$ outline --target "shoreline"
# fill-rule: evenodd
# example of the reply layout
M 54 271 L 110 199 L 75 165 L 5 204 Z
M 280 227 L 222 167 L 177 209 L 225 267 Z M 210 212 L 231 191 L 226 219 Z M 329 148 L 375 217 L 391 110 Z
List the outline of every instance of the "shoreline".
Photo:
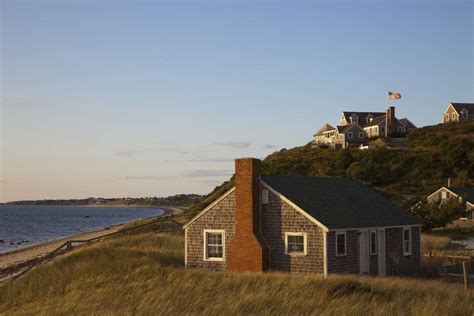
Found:
M 12 250 L 4 253 L 0 253 L 0 271 L 1 271 L 10 267 L 19 265 L 25 262 L 45 255 L 54 250 L 62 244 L 70 240 L 78 240 L 89 239 L 109 234 L 118 231 L 128 224 L 139 219 L 135 219 L 130 221 L 110 226 L 107 226 L 103 228 L 67 236 L 63 236 L 53 239 L 32 244 L 22 248 Z M 163 214 L 158 215 L 140 219 L 142 220 L 176 215 L 183 212 L 185 208 L 174 206 L 164 206 L 155 208 L 163 210 Z

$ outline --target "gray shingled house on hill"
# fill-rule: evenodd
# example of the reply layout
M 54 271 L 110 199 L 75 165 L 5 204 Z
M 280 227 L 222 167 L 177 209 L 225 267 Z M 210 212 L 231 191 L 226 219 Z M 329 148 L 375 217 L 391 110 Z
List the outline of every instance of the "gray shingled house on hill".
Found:
M 448 184 L 448 187 L 442 187 L 425 198 L 430 203 L 442 203 L 447 200 L 455 198 L 464 199 L 466 207 L 466 218 L 469 219 L 474 220 L 474 187 L 461 187 L 451 188 Z
M 235 186 L 198 214 L 185 225 L 185 268 L 202 268 L 216 270 L 243 271 L 262 271 L 271 270 L 297 272 L 375 275 L 405 275 L 415 273 L 420 269 L 420 222 L 377 192 L 353 179 L 333 178 L 260 175 L 260 161 L 252 158 L 236 159 Z

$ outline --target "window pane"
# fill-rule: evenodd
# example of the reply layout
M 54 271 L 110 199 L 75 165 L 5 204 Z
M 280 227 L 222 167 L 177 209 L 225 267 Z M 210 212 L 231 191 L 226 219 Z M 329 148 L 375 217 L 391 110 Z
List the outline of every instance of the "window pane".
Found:
M 207 257 L 210 258 L 223 258 L 223 242 L 222 237 L 223 239 L 222 233 L 206 233 L 206 239 L 207 243 L 206 247 Z
M 337 235 L 337 254 L 345 254 L 345 235 L 343 234 L 339 234 L 341 235 Z
M 287 252 L 290 253 L 304 253 L 304 236 L 287 235 Z

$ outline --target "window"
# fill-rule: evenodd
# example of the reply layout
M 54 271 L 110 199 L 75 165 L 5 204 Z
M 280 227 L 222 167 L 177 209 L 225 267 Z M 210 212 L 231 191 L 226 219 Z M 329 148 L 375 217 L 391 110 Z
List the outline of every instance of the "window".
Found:
M 307 253 L 307 242 L 306 233 L 302 232 L 289 232 L 285 233 L 285 252 L 286 254 L 295 255 L 306 255 Z
M 358 134 L 359 138 L 364 138 L 364 133 L 363 132 L 359 132 Z
M 344 232 L 340 233 L 336 233 L 336 256 L 342 256 L 346 255 L 346 233 Z
M 204 230 L 204 260 L 209 261 L 224 261 L 224 253 L 225 235 L 224 230 Z
M 446 114 L 446 119 L 444 120 L 449 121 L 449 113 Z
M 442 191 L 441 194 L 441 199 L 446 199 L 447 197 L 447 192 L 446 191 Z
M 380 133 L 384 133 L 385 131 L 385 126 L 380 126 Z
M 268 190 L 264 189 L 263 189 L 261 193 L 262 194 L 261 196 L 262 200 L 262 204 L 268 204 Z
M 452 116 L 452 120 L 455 120 L 456 116 L 456 115 L 453 111 Z
M 348 138 L 353 138 L 353 133 L 352 132 L 348 132 L 347 135 Z
M 464 108 L 461 110 L 461 114 L 462 118 L 466 119 L 467 117 L 468 119 L 468 110 Z
M 398 126 L 398 128 L 397 126 L 398 132 L 403 133 L 403 127 L 402 126 Z
M 377 231 L 370 231 L 370 254 L 373 255 L 377 254 Z
M 358 123 L 358 116 L 356 114 L 352 114 L 350 118 L 352 124 Z
M 411 255 L 412 251 L 411 242 L 411 229 L 409 228 L 404 228 L 403 231 L 403 252 L 405 256 L 410 255 Z

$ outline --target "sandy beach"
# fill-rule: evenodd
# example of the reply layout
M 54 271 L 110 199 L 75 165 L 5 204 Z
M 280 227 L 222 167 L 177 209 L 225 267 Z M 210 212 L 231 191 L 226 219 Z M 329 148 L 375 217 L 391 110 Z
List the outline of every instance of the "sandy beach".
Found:
M 82 233 L 35 244 L 27 247 L 0 254 L 0 272 L 7 268 L 19 265 L 28 261 L 44 256 L 57 248 L 62 244 L 70 240 L 84 240 L 103 236 L 117 231 L 124 227 L 127 223 L 112 226 L 99 230 Z M 159 216 L 176 215 L 184 211 L 182 207 L 167 206 L 158 208 L 165 210 L 163 214 Z M 4 280 L 0 274 L 0 282 Z

